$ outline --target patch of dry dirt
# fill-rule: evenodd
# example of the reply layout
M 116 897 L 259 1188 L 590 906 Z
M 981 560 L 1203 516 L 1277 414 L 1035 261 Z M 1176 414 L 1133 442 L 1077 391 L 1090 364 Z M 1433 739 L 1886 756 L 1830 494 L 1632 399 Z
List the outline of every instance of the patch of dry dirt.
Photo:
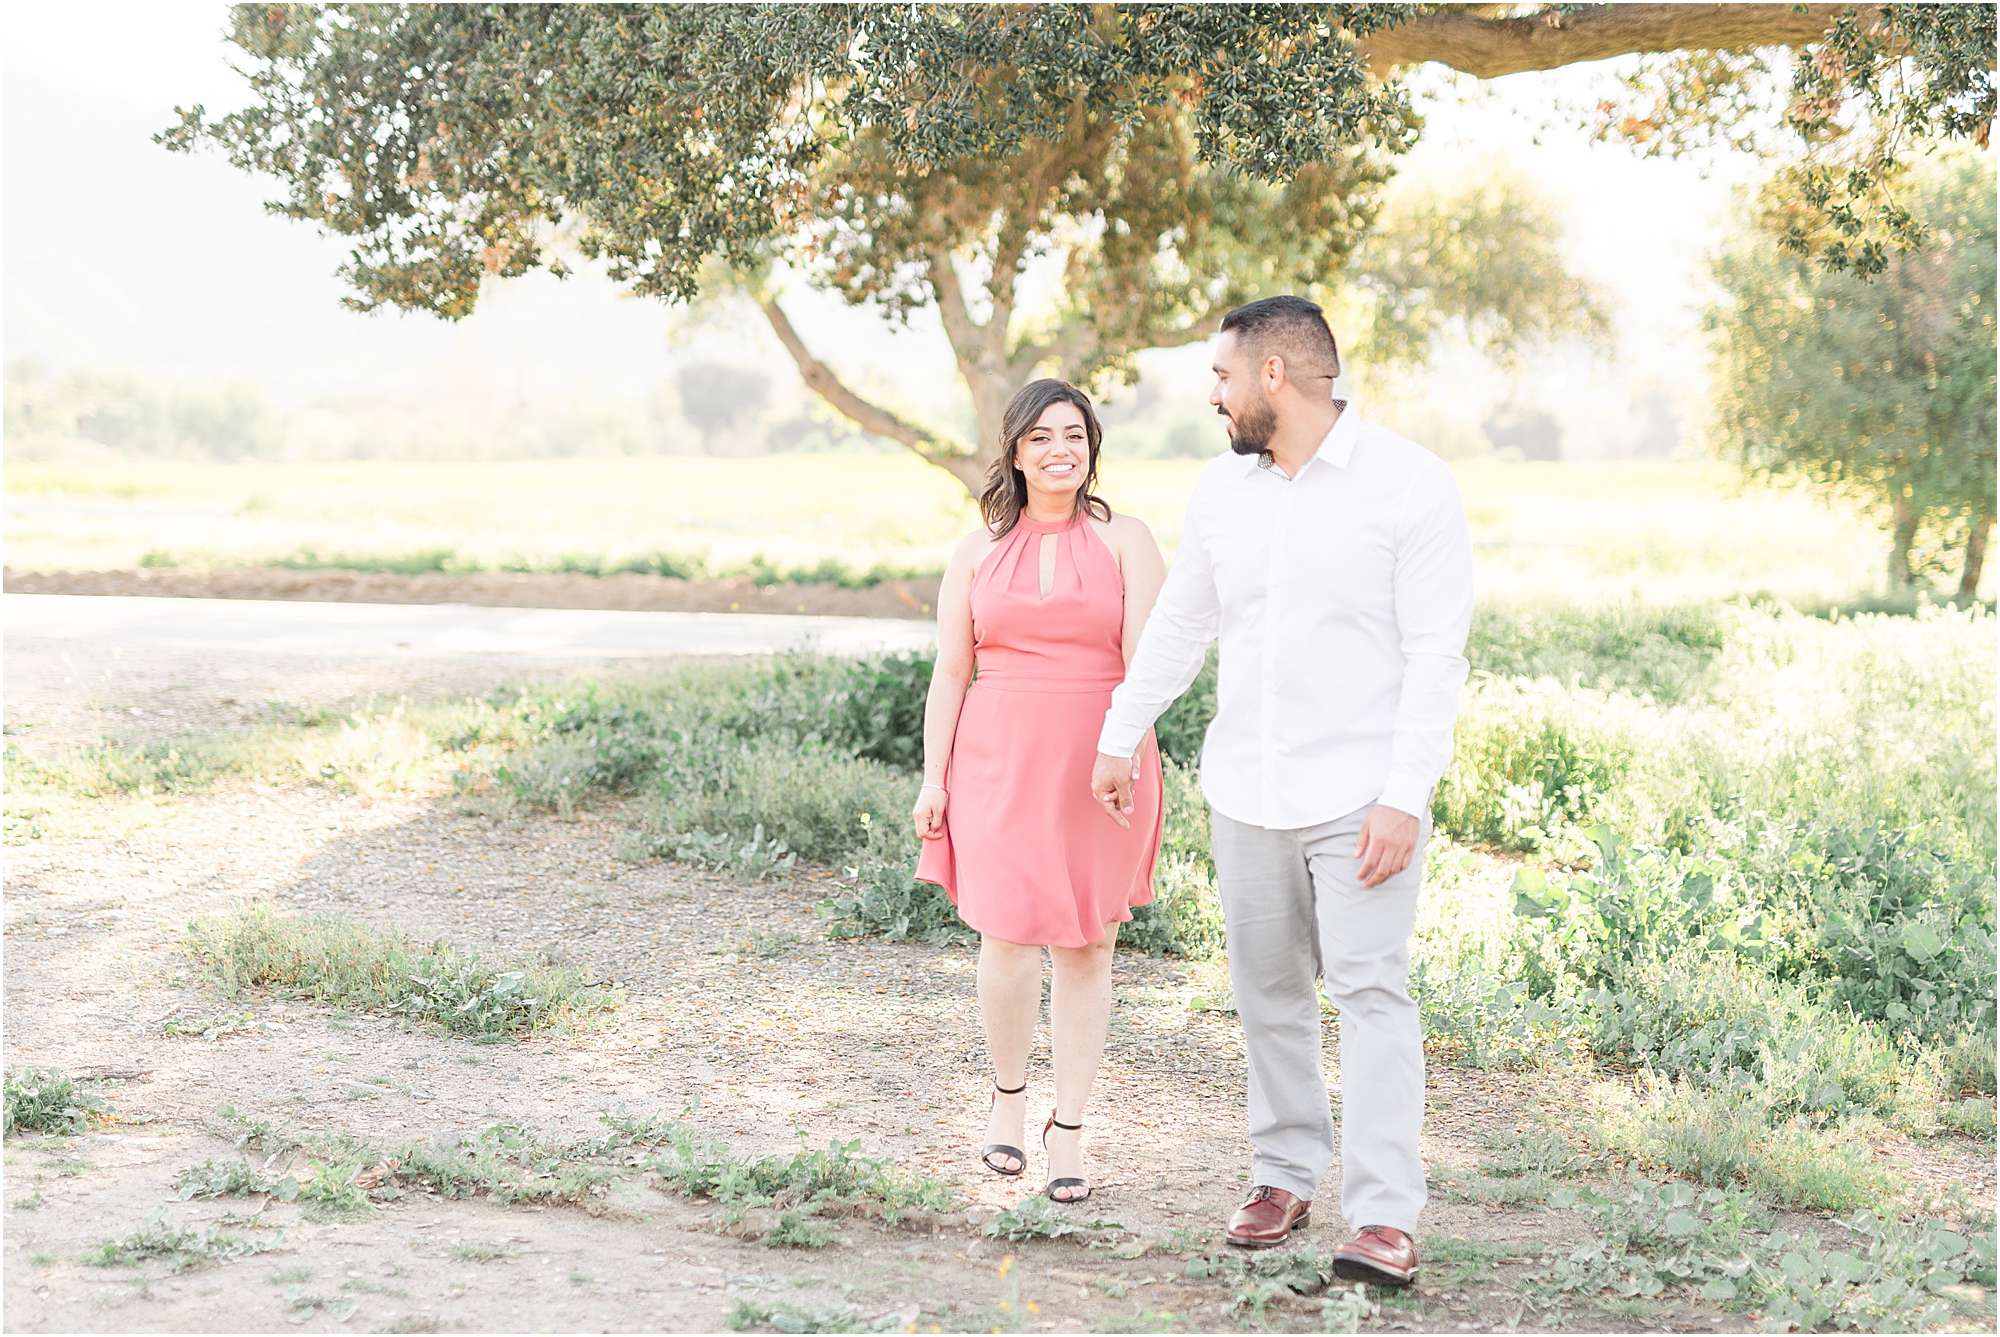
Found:
M 832 584 L 787 584 L 760 587 L 747 577 L 689 581 L 654 575 L 626 574 L 602 577 L 574 574 L 481 573 L 404 575 L 337 570 L 298 571 L 246 566 L 207 572 L 172 569 L 45 573 L 4 571 L 4 589 L 8 593 L 223 598 L 407 604 L 461 603 L 477 606 L 931 618 L 940 580 L 936 577 L 891 581 L 855 590 Z

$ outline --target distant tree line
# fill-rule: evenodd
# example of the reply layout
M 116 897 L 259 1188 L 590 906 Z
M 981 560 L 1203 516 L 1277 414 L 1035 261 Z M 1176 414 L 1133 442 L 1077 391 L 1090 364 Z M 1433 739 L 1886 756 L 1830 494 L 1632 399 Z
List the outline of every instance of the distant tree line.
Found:
M 7 440 L 18 449 L 23 440 L 83 440 L 135 456 L 227 460 L 276 457 L 282 444 L 283 418 L 256 383 L 234 379 L 190 384 L 130 371 L 70 370 L 51 374 L 29 360 L 10 361 L 5 372 L 4 424 Z
M 348 393 L 287 413 L 254 381 L 235 379 L 188 380 L 127 369 L 51 368 L 19 358 L 6 366 L 4 426 L 9 460 L 62 459 L 76 463 L 89 457 L 218 461 L 261 459 L 397 459 L 459 461 L 598 455 L 707 454 L 726 456 L 823 452 L 876 453 L 900 448 L 871 437 L 817 401 L 774 396 L 768 374 L 753 366 L 711 360 L 686 363 L 642 401 L 587 394 L 564 400 L 498 403 L 479 393 L 444 389 L 410 398 Z

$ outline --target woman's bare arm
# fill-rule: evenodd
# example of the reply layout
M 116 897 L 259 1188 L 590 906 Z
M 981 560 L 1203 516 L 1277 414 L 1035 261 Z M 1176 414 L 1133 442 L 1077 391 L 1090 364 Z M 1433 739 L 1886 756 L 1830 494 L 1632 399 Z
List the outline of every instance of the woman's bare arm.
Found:
M 1125 586 L 1125 601 L 1122 646 L 1125 664 L 1129 667 L 1145 625 L 1165 581 L 1166 563 L 1148 527 L 1136 517 L 1116 514 L 1111 522 L 1114 552 L 1118 555 Z
M 982 529 L 967 536 L 952 554 L 941 585 L 937 605 L 938 651 L 925 707 L 923 780 L 926 787 L 919 795 L 912 815 L 920 838 L 940 837 L 945 807 L 944 784 L 963 698 L 973 674 L 974 654 L 970 591 L 978 563 L 992 545 L 992 537 Z

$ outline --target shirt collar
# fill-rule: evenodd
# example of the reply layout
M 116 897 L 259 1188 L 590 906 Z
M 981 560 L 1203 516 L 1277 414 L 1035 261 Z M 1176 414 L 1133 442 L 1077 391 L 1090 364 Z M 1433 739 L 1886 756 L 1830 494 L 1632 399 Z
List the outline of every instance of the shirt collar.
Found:
M 1342 409 L 1338 418 L 1313 455 L 1299 471 L 1301 475 L 1322 460 L 1332 467 L 1345 468 L 1350 462 L 1357 439 L 1361 419 L 1354 399 L 1350 395 L 1336 398 Z M 1252 467 L 1265 466 L 1263 457 L 1247 457 Z
M 1341 409 L 1338 418 L 1305 468 L 1310 468 L 1314 462 L 1323 460 L 1335 468 L 1345 468 L 1349 464 L 1357 440 L 1360 416 L 1352 396 L 1337 399 Z

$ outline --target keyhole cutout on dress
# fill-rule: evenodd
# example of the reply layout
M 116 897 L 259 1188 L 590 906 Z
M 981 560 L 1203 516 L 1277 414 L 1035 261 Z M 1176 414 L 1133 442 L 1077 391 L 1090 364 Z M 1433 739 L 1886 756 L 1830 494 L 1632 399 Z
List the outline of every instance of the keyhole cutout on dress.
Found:
M 1052 591 L 1055 577 L 1058 542 L 1058 534 L 1051 533 L 1041 536 L 1039 554 L 1039 598 L 1045 600 Z

